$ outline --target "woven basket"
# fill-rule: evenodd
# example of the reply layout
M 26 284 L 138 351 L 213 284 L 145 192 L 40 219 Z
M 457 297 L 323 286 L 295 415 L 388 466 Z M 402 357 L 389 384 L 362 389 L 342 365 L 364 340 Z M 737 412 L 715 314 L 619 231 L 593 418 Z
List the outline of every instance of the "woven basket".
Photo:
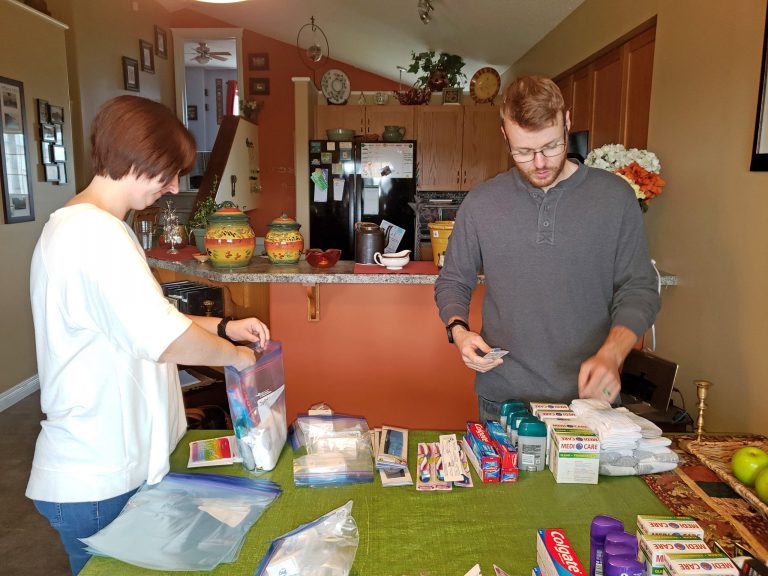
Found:
M 768 519 L 768 506 L 761 501 L 754 490 L 740 482 L 733 474 L 731 470 L 731 458 L 738 449 L 747 446 L 756 446 L 768 452 L 768 439 L 753 436 L 743 440 L 713 441 L 693 441 L 686 443 L 686 450 L 697 457 L 721 479 L 748 502 L 756 510 L 764 517 Z

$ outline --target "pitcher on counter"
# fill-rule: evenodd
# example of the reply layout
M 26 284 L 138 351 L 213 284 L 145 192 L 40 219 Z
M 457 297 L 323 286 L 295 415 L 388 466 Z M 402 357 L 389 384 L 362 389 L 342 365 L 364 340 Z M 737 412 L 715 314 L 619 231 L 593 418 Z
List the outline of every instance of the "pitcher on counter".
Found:
M 558 86 L 548 78 L 522 77 L 509 84 L 501 107 L 502 133 L 516 166 L 471 190 L 460 207 L 435 290 L 435 299 L 450 342 L 455 344 L 465 364 L 477 372 L 475 385 L 480 421 L 499 418 L 499 404 L 510 397 L 531 401 L 569 402 L 576 397 L 614 401 L 620 393 L 619 367 L 627 354 L 653 322 L 660 306 L 656 275 L 648 251 L 640 207 L 630 186 L 620 177 L 566 158 L 570 119 Z M 469 304 L 479 271 L 485 273 L 485 293 L 481 331 L 468 324 Z M 510 351 L 504 358 L 482 358 L 494 346 Z
M 79 538 L 89 537 L 111 522 L 142 483 L 157 484 L 169 470 L 169 456 L 184 433 L 187 425 L 176 363 L 244 368 L 255 364 L 254 351 L 226 340 L 267 343 L 269 328 L 256 318 L 229 321 L 211 317 L 184 316 L 163 297 L 162 290 L 150 271 L 141 245 L 123 220 L 129 210 L 145 209 L 166 193 L 178 194 L 179 175 L 188 172 L 195 162 L 195 140 L 166 106 L 136 96 L 120 96 L 105 103 L 93 120 L 91 137 L 94 178 L 87 187 L 50 216 L 33 253 L 30 282 L 42 411 L 46 414 L 38 439 L 26 494 L 57 531 L 69 557 L 72 573 L 77 575 L 90 557 Z

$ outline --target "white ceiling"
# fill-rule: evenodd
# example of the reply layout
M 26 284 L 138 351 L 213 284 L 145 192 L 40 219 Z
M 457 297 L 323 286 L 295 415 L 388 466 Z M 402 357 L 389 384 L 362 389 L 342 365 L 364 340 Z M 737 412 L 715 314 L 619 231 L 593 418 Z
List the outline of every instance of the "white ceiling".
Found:
M 189 9 L 295 46 L 298 30 L 313 17 L 328 38 L 332 58 L 394 80 L 399 78 L 398 66 L 408 67 L 412 53 L 430 49 L 458 54 L 467 62 L 464 71 L 468 79 L 480 68 L 492 65 L 501 75 L 521 56 L 581 4 L 584 0 L 430 0 L 434 7 L 431 22 L 425 25 L 419 19 L 416 0 L 250 0 L 229 4 L 213 4 L 189 0 L 158 0 L 167 10 Z M 417 76 L 405 73 L 402 82 L 411 84 Z

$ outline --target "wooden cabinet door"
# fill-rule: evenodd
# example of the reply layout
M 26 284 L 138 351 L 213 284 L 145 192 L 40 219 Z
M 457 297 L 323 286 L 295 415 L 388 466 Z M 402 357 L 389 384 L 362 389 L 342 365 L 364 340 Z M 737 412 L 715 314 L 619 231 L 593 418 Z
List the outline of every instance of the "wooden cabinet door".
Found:
M 441 106 L 422 105 L 416 107 L 416 135 L 418 142 L 418 158 L 417 165 L 419 190 L 457 191 L 461 189 L 461 177 L 463 118 L 463 106 Z
M 498 107 L 490 105 L 464 106 L 462 161 L 462 173 L 461 190 L 469 190 L 476 185 L 508 169 L 508 151 L 500 130 L 501 121 Z
M 356 134 L 364 134 L 364 128 L 365 107 L 360 105 L 321 105 L 316 107 L 315 138 L 320 139 L 327 139 L 326 130 L 334 128 L 354 129 Z
M 623 114 L 625 121 L 623 144 L 628 148 L 646 149 L 647 145 L 648 122 L 649 116 L 655 40 L 655 28 L 651 28 L 632 39 L 625 46 L 624 56 L 626 73 L 626 87 L 625 110 Z
M 622 71 L 621 48 L 617 48 L 598 59 L 590 67 L 592 71 L 592 110 L 594 111 L 590 133 L 591 147 L 595 148 L 606 144 L 617 143 L 622 143 Z
M 408 140 L 413 140 L 417 138 L 414 132 L 414 106 L 383 106 L 366 106 L 365 129 L 365 133 L 382 135 L 386 125 L 404 126 L 405 130 L 404 138 Z
M 584 69 L 577 71 L 573 74 L 572 96 L 571 119 L 571 132 L 575 132 L 590 129 L 590 124 L 592 113 L 591 84 L 589 70 L 585 67 Z

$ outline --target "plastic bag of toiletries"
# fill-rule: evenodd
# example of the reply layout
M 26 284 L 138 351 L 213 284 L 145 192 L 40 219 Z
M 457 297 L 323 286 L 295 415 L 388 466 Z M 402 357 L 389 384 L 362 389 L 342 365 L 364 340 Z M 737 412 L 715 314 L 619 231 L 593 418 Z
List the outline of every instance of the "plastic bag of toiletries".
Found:
M 293 462 L 294 482 L 296 486 L 321 486 L 373 482 L 373 456 L 369 428 L 364 418 L 337 414 L 330 415 L 300 415 L 292 426 L 291 443 L 296 455 Z
M 343 506 L 274 540 L 253 576 L 348 576 L 355 558 L 359 539 L 357 526 L 351 514 L 352 500 Z
M 264 348 L 255 343 L 249 346 L 254 350 L 257 358 L 255 364 L 240 372 L 232 367 L 225 367 L 226 390 L 233 425 L 244 467 L 249 470 L 272 470 L 275 466 L 287 438 L 284 375 L 281 343 L 269 340 Z
M 144 485 L 128 502 L 123 510 L 113 522 L 89 538 L 82 539 L 90 553 L 112 557 L 131 564 L 155 570 L 211 570 L 221 563 L 233 562 L 237 559 L 245 535 L 261 514 L 282 493 L 279 485 L 270 481 L 222 475 L 169 473 L 160 483 L 150 486 Z

